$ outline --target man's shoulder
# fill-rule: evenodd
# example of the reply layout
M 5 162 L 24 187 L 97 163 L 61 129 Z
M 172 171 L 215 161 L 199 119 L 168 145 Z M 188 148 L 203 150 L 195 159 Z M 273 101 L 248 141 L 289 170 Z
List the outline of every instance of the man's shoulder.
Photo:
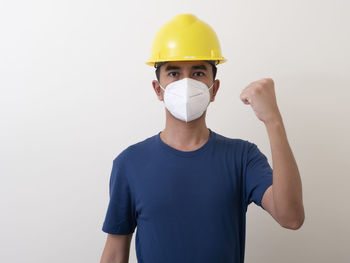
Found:
M 225 136 L 216 132 L 216 142 L 217 144 L 233 146 L 237 148 L 243 148 L 248 147 L 253 143 L 248 140 L 247 140 L 240 138 L 231 137 Z
M 255 153 L 257 147 L 256 144 L 251 141 L 247 139 L 239 138 L 234 138 L 227 136 L 222 135 L 220 134 L 216 134 L 216 148 L 217 148 L 219 152 L 223 152 L 229 154 L 229 156 L 239 161 L 239 162 L 243 161 L 244 162 L 249 156 L 250 155 Z
M 156 139 L 157 134 L 148 137 L 142 140 L 136 142 L 126 147 L 115 157 L 114 162 L 119 162 L 117 163 L 128 161 L 135 161 L 139 158 L 143 158 L 145 154 L 149 154 L 152 149 L 154 149 L 154 145 L 156 141 L 155 139 Z

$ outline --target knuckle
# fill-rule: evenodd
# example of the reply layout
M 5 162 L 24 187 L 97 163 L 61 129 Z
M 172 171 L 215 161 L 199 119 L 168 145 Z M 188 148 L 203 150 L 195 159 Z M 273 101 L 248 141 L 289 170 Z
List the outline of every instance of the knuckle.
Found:
M 274 82 L 272 78 L 266 78 L 266 83 L 273 84 Z

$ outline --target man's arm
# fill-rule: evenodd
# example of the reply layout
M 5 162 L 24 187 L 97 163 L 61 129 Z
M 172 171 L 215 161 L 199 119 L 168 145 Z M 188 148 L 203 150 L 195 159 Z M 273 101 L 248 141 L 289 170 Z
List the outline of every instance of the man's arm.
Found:
M 273 168 L 273 184 L 265 193 L 262 199 L 262 206 L 278 221 L 281 226 L 295 230 L 301 227 L 305 218 L 302 197 L 302 185 L 300 176 L 297 165 L 290 147 L 288 141 L 281 116 L 279 116 L 265 123 L 269 138 L 272 156 Z
M 265 210 L 269 212 L 273 217 L 281 226 L 292 229 L 298 229 L 303 223 L 305 218 L 302 197 L 302 185 L 297 165 L 290 147 L 287 138 L 281 115 L 278 108 L 275 94 L 274 81 L 270 78 L 265 78 L 251 83 L 240 93 L 240 99 L 246 104 L 251 106 L 259 120 L 265 124 L 269 138 L 273 162 L 273 184 L 265 192 L 262 198 L 261 204 Z
M 128 263 L 129 259 L 129 255 L 131 239 L 133 234 L 125 235 L 120 235 L 108 234 L 104 250 L 103 251 L 101 258 L 100 263 Z

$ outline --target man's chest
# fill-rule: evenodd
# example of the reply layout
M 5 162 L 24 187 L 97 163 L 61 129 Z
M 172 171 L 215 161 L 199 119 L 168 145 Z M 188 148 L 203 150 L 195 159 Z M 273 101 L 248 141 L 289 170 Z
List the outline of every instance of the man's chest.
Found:
M 232 167 L 223 163 L 190 162 L 176 163 L 167 162 L 154 165 L 146 165 L 139 169 L 135 169 L 133 176 L 136 207 L 140 219 L 150 220 L 153 218 L 166 218 L 170 219 L 176 217 L 189 218 L 199 216 L 218 216 L 225 214 L 229 211 L 236 211 L 239 207 L 241 203 L 241 190 L 239 176 Z

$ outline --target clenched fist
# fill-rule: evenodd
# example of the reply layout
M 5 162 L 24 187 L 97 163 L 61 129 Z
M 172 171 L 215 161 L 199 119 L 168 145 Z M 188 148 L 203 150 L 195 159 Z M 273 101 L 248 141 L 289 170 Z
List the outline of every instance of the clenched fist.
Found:
M 251 83 L 244 89 L 243 89 L 240 95 L 240 99 L 246 104 L 250 104 L 255 113 L 259 120 L 263 121 L 265 124 L 272 121 L 281 119 L 281 117 L 277 104 L 274 87 L 274 81 L 270 78 L 265 78 Z

